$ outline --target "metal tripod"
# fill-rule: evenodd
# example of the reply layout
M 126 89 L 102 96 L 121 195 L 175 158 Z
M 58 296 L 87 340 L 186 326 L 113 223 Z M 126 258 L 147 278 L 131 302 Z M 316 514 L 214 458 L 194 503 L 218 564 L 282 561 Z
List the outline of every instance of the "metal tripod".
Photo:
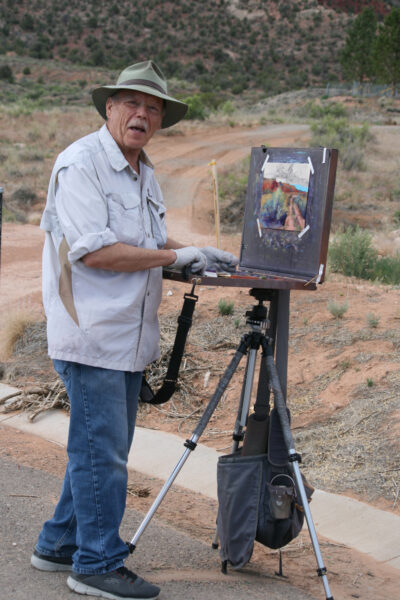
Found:
M 259 301 L 251 311 L 246 312 L 246 322 L 250 327 L 250 332 L 243 336 L 235 353 L 219 382 L 217 387 L 190 438 L 184 442 L 185 451 L 159 493 L 128 546 L 131 553 L 135 550 L 138 541 L 145 530 L 192 451 L 196 449 L 197 443 L 213 414 L 243 356 L 247 355 L 247 361 L 237 416 L 234 428 L 232 450 L 236 451 L 243 440 L 249 411 L 258 351 L 262 349 L 257 396 L 268 394 L 271 387 L 274 393 L 274 405 L 278 413 L 283 436 L 288 455 L 288 461 L 297 485 L 317 563 L 317 574 L 321 577 L 327 600 L 334 600 L 330 591 L 322 556 L 299 467 L 301 458 L 295 449 L 285 402 L 277 367 L 274 360 L 274 352 L 279 330 L 279 305 L 278 301 L 279 291 L 254 288 L 249 293 Z M 263 301 L 270 301 L 268 317 Z M 285 371 L 287 363 L 283 359 L 284 365 L 280 365 L 281 371 Z M 288 349 L 284 342 L 284 351 Z M 279 351 L 282 359 L 282 347 Z M 264 405 L 270 405 L 267 401 Z

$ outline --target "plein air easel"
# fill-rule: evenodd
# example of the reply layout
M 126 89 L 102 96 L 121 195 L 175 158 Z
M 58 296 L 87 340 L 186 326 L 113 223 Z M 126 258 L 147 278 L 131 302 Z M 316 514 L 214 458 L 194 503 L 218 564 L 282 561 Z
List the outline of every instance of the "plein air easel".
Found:
M 128 545 L 131 553 L 134 551 L 138 542 L 189 456 L 194 451 L 218 404 L 237 369 L 242 358 L 247 354 L 247 361 L 236 421 L 233 433 L 233 451 L 238 449 L 245 436 L 258 353 L 262 352 L 257 390 L 257 397 L 268 395 L 271 387 L 274 393 L 274 405 L 278 413 L 289 463 L 300 495 L 317 563 L 317 573 L 321 577 L 327 600 L 333 600 L 330 591 L 322 556 L 299 467 L 300 456 L 295 450 L 285 403 L 288 343 L 289 290 L 256 289 L 250 289 L 250 293 L 258 302 L 250 311 L 246 312 L 246 322 L 250 328 L 249 332 L 242 337 L 235 353 L 219 382 L 191 437 L 184 444 L 185 449 L 181 457 Z M 270 302 L 268 314 L 264 301 Z
M 327 600 L 332 599 L 316 533 L 299 467 L 300 457 L 295 449 L 286 404 L 286 393 L 289 327 L 289 308 L 290 290 L 313 290 L 324 280 L 338 155 L 337 150 L 326 148 L 269 148 L 262 146 L 251 150 L 249 179 L 244 210 L 244 221 L 239 268 L 234 274 L 214 277 L 207 275 L 200 278 L 201 285 L 246 287 L 251 289 L 250 293 L 258 302 L 246 315 L 249 332 L 242 337 L 236 351 L 219 382 L 191 437 L 184 444 L 184 452 L 128 546 L 133 552 L 141 536 L 190 454 L 195 448 L 241 360 L 246 354 L 247 360 L 236 421 L 234 426 L 232 451 L 238 450 L 241 445 L 243 455 L 248 439 L 253 444 L 260 441 L 249 415 L 249 411 L 258 355 L 261 350 L 257 399 L 254 407 L 255 417 L 260 409 L 269 410 L 269 393 L 273 390 L 274 404 L 280 426 L 282 446 L 299 493 L 317 562 L 317 573 L 321 577 Z M 164 277 L 182 281 L 182 275 L 164 272 Z M 268 314 L 264 302 L 269 302 Z

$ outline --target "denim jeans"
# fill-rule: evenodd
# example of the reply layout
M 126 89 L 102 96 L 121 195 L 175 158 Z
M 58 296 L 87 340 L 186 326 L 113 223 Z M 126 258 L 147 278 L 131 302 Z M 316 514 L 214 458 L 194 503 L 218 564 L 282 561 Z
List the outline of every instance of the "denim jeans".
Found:
M 125 508 L 127 485 L 127 459 L 133 436 L 142 374 L 93 367 L 67 361 L 53 360 L 54 366 L 64 383 L 70 400 L 71 410 L 67 450 L 69 459 L 60 498 L 53 517 L 43 525 L 36 548 L 40 553 L 50 556 L 73 557 L 73 571 L 83 574 L 95 574 L 108 572 L 121 567 L 128 553 L 128 548 L 119 535 L 119 529 Z

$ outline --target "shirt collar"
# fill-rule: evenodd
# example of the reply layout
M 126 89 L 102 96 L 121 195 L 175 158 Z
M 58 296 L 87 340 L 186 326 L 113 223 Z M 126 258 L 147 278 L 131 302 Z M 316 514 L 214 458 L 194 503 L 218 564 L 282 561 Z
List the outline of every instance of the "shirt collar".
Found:
M 120 171 L 130 165 L 121 151 L 118 145 L 107 128 L 106 124 L 104 124 L 99 131 L 99 137 L 101 144 L 102 144 L 111 165 L 116 171 Z M 142 149 L 139 156 L 139 160 L 145 165 L 154 170 L 154 166 L 143 149 Z

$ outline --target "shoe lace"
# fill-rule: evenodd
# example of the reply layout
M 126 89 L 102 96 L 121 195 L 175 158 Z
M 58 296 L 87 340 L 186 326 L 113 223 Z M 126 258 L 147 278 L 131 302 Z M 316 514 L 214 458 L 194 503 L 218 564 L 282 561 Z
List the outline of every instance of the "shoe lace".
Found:
M 138 577 L 136 574 L 125 567 L 121 567 L 115 570 L 125 579 L 129 582 L 134 583 L 134 582 Z

